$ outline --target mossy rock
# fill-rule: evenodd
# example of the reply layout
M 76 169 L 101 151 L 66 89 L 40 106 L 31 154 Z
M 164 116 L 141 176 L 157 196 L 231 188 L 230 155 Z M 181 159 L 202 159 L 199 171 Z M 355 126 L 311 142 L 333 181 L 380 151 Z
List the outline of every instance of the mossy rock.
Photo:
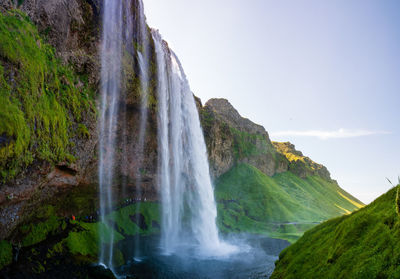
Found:
M 30 164 L 35 160 L 42 160 L 54 163 L 62 161 L 73 162 L 75 159 L 71 151 L 73 146 L 71 140 L 75 135 L 75 125 L 83 138 L 88 136 L 83 123 L 83 115 L 90 111 L 94 111 L 93 98 L 93 91 L 85 81 L 81 81 L 69 66 L 63 65 L 60 60 L 56 58 L 54 49 L 41 38 L 36 28 L 25 14 L 17 10 L 13 10 L 0 15 L 0 135 L 8 139 L 5 144 L 0 145 L 0 178 L 3 182 L 14 177 L 26 166 Z
M 146 235 L 154 234 L 159 232 L 159 203 L 147 202 L 129 205 L 109 214 L 106 218 L 106 224 L 102 223 L 87 223 L 79 221 L 72 221 L 74 228 L 68 235 L 59 245 L 66 248 L 71 254 L 85 259 L 89 261 L 97 261 L 101 242 L 106 246 L 110 244 L 112 234 L 113 234 L 114 254 L 113 258 L 116 266 L 122 265 L 124 261 L 122 252 L 117 247 L 118 242 L 125 239 L 125 236 L 132 236 L 137 234 Z M 139 214 L 143 216 L 146 226 L 146 230 L 142 228 L 133 222 L 131 217 Z M 58 250 L 63 249 L 58 246 Z
M 0 241 L 0 270 L 6 266 L 12 263 L 13 252 L 12 251 L 12 245 L 8 242 L 4 240 Z
M 57 216 L 54 207 L 50 205 L 45 205 L 34 212 L 30 218 L 28 218 L 29 221 L 19 227 L 19 233 L 24 236 L 22 240 L 22 246 L 25 247 L 34 245 L 45 240 L 48 236 L 56 233 L 65 229 L 66 225 L 65 221 L 58 217 Z
M 138 234 L 146 235 L 158 233 L 160 228 L 160 212 L 159 203 L 153 202 L 142 202 L 130 205 L 110 214 L 107 218 L 110 222 L 111 221 L 115 222 L 119 232 L 127 236 L 132 236 Z

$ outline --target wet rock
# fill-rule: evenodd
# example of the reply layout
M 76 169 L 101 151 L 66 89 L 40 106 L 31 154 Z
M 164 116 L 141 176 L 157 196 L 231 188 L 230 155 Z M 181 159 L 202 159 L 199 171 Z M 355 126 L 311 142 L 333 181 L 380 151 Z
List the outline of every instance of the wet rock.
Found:
M 133 215 L 129 216 L 133 223 L 134 222 L 140 229 L 144 230 L 148 230 L 148 225 L 146 223 L 144 216 L 141 214 L 140 213 Z
M 88 277 L 91 279 L 116 279 L 116 278 L 112 271 L 100 265 L 95 265 L 97 266 L 92 266 L 88 268 Z
M 7 137 L 7 135 L 5 134 L 1 134 L 0 137 L 0 148 L 6 146 L 11 142 L 11 138 Z

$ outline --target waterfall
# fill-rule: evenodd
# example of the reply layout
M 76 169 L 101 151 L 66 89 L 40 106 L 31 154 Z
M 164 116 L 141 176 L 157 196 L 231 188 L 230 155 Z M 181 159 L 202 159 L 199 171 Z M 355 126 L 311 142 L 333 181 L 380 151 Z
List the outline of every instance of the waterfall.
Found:
M 199 116 L 194 98 L 179 60 L 163 41 L 157 31 L 152 32 L 156 50 L 158 79 L 158 123 L 159 185 L 162 203 L 162 227 L 161 246 L 166 254 L 174 254 L 182 251 L 183 246 L 194 246 L 199 255 L 208 256 L 226 255 L 234 251 L 234 247 L 220 240 L 216 222 L 217 212 L 213 189 L 210 176 L 206 146 L 200 123 Z
M 148 115 L 149 80 L 149 65 L 150 61 L 149 52 L 149 43 L 148 30 L 144 11 L 143 0 L 138 0 L 138 20 L 136 26 L 136 31 L 139 37 L 138 40 L 137 54 L 139 62 L 140 76 L 141 101 L 140 110 L 140 119 L 138 141 L 136 154 L 139 154 L 138 161 L 138 167 L 136 175 L 136 190 L 137 198 L 142 199 L 142 170 L 146 147 L 145 143 L 147 127 Z M 135 240 L 135 259 L 140 260 L 140 246 L 139 235 L 136 235 Z M 140 212 L 140 203 L 137 203 L 136 212 Z
M 104 0 L 101 54 L 101 102 L 99 132 L 99 160 L 100 240 L 99 263 L 113 270 L 114 225 L 108 215 L 113 210 L 113 206 L 119 197 L 113 190 L 113 180 L 115 175 L 116 147 L 122 145 L 123 151 L 117 154 L 124 171 L 128 171 L 128 146 L 135 143 L 126 141 L 129 131 L 126 120 L 127 114 L 126 105 L 119 109 L 125 98 L 122 56 L 125 48 L 129 54 L 136 50 L 138 61 L 140 81 L 140 119 L 136 149 L 137 170 L 132 170 L 135 174 L 136 198 L 142 199 L 142 173 L 143 161 L 146 155 L 146 136 L 148 117 L 148 106 L 150 75 L 150 38 L 155 42 L 157 73 L 158 126 L 159 184 L 162 203 L 161 245 L 166 254 L 177 253 L 182 246 L 193 247 L 202 255 L 224 255 L 235 248 L 220 240 L 216 222 L 217 211 L 209 171 L 206 148 L 195 101 L 178 58 L 168 47 L 157 32 L 149 33 L 144 14 L 143 4 L 141 0 L 137 1 L 137 11 L 136 23 L 133 20 L 131 0 Z M 135 258 L 139 258 L 140 243 L 138 234 L 133 248 Z M 124 195 L 126 180 L 122 179 L 121 183 L 122 195 Z M 117 125 L 123 130 L 117 139 Z M 136 212 L 140 212 L 140 202 L 138 202 Z
M 99 263 L 110 268 L 113 266 L 113 249 L 114 237 L 112 229 L 107 230 L 107 216 L 112 210 L 114 197 L 112 188 L 113 184 L 115 163 L 114 163 L 118 117 L 119 113 L 118 109 L 120 100 L 121 89 L 122 55 L 123 41 L 129 37 L 129 26 L 133 23 L 129 22 L 124 22 L 124 18 L 132 20 L 130 4 L 129 0 L 120 1 L 108 0 L 104 0 L 103 5 L 102 41 L 101 48 L 101 100 L 99 130 L 99 176 L 100 226 L 99 224 L 100 239 Z

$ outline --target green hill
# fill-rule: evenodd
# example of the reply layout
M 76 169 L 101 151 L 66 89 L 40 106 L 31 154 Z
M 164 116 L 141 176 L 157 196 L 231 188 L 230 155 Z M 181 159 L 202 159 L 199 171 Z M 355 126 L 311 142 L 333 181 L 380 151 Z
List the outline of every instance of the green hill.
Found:
M 283 238 L 292 241 L 296 239 L 307 229 L 311 228 L 321 221 L 348 213 L 362 207 L 357 200 L 340 188 L 335 181 L 328 181 L 318 176 L 312 176 L 302 179 L 289 171 L 269 177 L 253 166 L 246 164 L 238 164 L 217 180 L 215 193 L 218 204 L 218 222 L 222 231 L 241 231 L 268 234 L 273 237 Z
M 287 279 L 294 278 L 352 278 L 356 279 L 379 278 L 400 278 L 400 231 L 399 208 L 399 185 L 364 208 L 349 215 L 327 221 L 307 232 L 295 243 L 282 252 L 276 264 L 276 268 L 271 278 L 276 279 L 283 278 Z

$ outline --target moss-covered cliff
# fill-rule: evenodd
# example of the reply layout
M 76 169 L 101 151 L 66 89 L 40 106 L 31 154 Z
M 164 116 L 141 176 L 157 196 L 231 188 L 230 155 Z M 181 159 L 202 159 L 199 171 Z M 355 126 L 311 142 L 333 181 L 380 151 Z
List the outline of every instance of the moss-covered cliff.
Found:
M 246 163 L 254 166 L 266 174 L 270 176 L 287 170 L 287 161 L 283 155 L 276 151 L 269 138 L 268 134 L 263 127 L 254 123 L 247 119 L 241 117 L 234 107 L 225 99 L 210 99 L 201 110 L 201 119 L 209 155 L 210 167 L 212 174 L 217 177 L 226 172 L 238 163 Z
M 25 1 L 4 1 L 0 3 L 0 166 L 0 238 L 8 237 L 19 225 L 29 221 L 30 212 L 43 203 L 49 203 L 57 196 L 69 195 L 74 187 L 91 188 L 97 183 L 97 113 L 99 86 L 100 64 L 99 54 L 101 1 L 94 0 L 48 1 L 25 0 Z M 156 85 L 156 70 L 154 46 L 149 28 L 147 34 L 150 43 L 149 96 L 148 106 L 149 112 L 144 150 L 137 148 L 141 100 L 140 75 L 137 51 L 141 46 L 138 34 L 134 32 L 129 41 L 124 41 L 122 94 L 117 131 L 116 173 L 114 181 L 115 203 L 136 194 L 136 182 L 140 182 L 142 186 L 142 195 L 149 200 L 156 199 L 157 148 Z M 135 24 L 139 16 L 138 1 L 131 0 Z M 95 197 L 91 210 L 93 214 L 97 208 L 97 201 Z M 92 195 L 97 198 L 97 189 Z M 65 210 L 62 214 L 66 215 L 69 210 Z
M 397 186 L 364 208 L 352 214 L 327 221 L 307 232 L 294 244 L 286 249 L 281 253 L 274 272 L 271 278 L 275 279 L 282 278 L 288 279 L 295 278 L 400 278 L 400 222 L 397 203 L 400 186 Z

